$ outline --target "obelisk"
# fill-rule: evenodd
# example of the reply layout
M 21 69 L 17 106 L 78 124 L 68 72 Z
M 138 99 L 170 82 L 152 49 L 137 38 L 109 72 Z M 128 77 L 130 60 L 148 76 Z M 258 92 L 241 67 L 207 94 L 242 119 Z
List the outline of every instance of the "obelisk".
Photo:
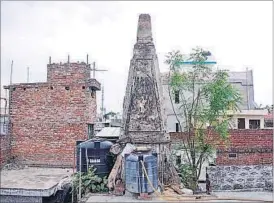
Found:
M 149 14 L 141 14 L 139 17 L 137 33 L 137 41 L 134 47 L 133 56 L 130 65 L 126 90 L 123 108 L 123 121 L 121 138 L 127 137 L 135 144 L 160 144 L 165 142 L 169 142 L 169 136 L 165 133 L 164 114 L 162 108 L 162 92 L 161 88 L 158 61 L 154 44 L 153 42 L 151 26 L 151 19 Z
M 120 142 L 131 143 L 137 146 L 149 146 L 158 154 L 160 178 L 164 179 L 163 174 L 172 171 L 166 168 L 170 166 L 170 155 L 169 148 L 170 138 L 165 129 L 165 123 L 166 119 L 162 107 L 162 87 L 160 79 L 158 60 L 152 36 L 151 18 L 149 14 L 141 14 L 139 17 L 137 33 L 137 41 L 134 46 L 133 55 L 130 64 L 127 84 L 123 107 L 123 119 L 120 140 Z

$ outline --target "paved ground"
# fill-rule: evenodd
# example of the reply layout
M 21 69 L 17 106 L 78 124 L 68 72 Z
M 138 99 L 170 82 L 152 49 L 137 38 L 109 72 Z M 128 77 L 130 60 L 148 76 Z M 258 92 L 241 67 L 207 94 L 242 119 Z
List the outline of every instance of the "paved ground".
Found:
M 251 202 L 252 198 L 254 200 L 262 200 L 258 202 L 270 201 L 268 202 L 273 202 L 273 197 L 271 192 L 217 192 L 212 194 L 214 196 L 210 197 L 205 197 L 206 201 L 204 200 L 195 200 L 195 199 L 190 197 L 190 196 L 183 197 L 179 199 L 175 197 L 155 197 L 150 201 L 144 201 L 138 200 L 135 198 L 129 195 L 122 196 L 102 195 L 92 195 L 90 194 L 86 199 L 82 201 L 83 203 L 102 202 L 110 202 L 114 203 L 123 202 L 166 202 L 170 201 L 175 202 L 196 202 L 233 202 L 237 203 L 242 202 Z M 215 195 L 220 198 L 230 198 L 226 200 L 211 200 L 213 199 Z M 240 198 L 239 200 L 234 200 L 233 201 L 234 197 L 235 199 Z M 243 200 L 245 199 L 246 201 Z
M 271 201 L 272 203 L 274 199 L 273 197 L 273 193 L 271 192 L 215 192 L 213 194 L 219 197 L 227 197 L 238 198 L 242 198 L 258 200 Z
M 1 189 L 7 188 L 12 189 L 29 189 L 31 190 L 36 189 L 34 190 L 39 189 L 43 190 L 51 188 L 58 184 L 63 178 L 72 174 L 72 169 L 49 168 L 39 168 L 30 167 L 26 168 L 17 170 L 5 170 L 1 171 Z

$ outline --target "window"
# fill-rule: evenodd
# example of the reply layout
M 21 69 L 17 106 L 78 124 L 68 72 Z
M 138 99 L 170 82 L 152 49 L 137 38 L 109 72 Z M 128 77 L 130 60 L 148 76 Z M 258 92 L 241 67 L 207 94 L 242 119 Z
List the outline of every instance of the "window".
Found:
M 269 128 L 273 127 L 273 121 L 271 120 L 265 120 L 265 127 Z
M 94 135 L 94 124 L 88 124 L 88 139 L 91 139 Z
M 8 133 L 8 123 L 0 122 L 0 135 L 7 135 Z
M 238 118 L 238 129 L 245 129 L 245 118 Z
M 249 128 L 252 129 L 260 129 L 260 120 L 249 120 Z
M 235 153 L 229 153 L 228 156 L 230 158 L 237 158 L 237 154 Z
M 67 86 L 64 88 L 67 90 L 69 90 L 69 87 Z
M 181 155 L 177 155 L 176 158 L 176 164 L 179 165 L 181 164 Z
M 179 132 L 180 131 L 179 124 L 180 123 L 176 123 L 176 132 Z
M 175 92 L 175 103 L 178 104 L 179 102 L 179 91 L 177 89 Z

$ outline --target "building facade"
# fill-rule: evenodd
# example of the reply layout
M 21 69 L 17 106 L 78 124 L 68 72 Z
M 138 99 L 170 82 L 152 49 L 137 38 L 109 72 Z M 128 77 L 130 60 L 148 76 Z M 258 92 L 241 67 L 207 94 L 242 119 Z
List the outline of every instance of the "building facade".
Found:
M 260 111 L 254 110 L 257 106 L 254 100 L 254 92 L 253 77 L 253 73 L 251 69 L 246 72 L 228 72 L 229 76 L 229 81 L 240 93 L 242 97 L 242 101 L 239 105 L 240 110 L 244 110 L 244 113 L 238 113 L 238 116 L 242 115 L 243 116 L 248 116 L 246 122 L 249 122 L 249 117 L 252 121 L 252 114 L 254 114 L 253 118 L 260 121 L 259 127 L 260 125 L 262 129 L 264 125 L 264 119 L 262 118 L 266 115 L 266 111 Z M 161 77 L 163 88 L 163 95 L 164 107 L 165 113 L 167 117 L 167 132 L 180 132 L 179 126 L 174 110 L 179 118 L 183 120 L 179 113 L 183 111 L 180 110 L 180 99 L 181 99 L 179 94 L 176 95 L 169 92 L 168 81 L 169 83 L 168 73 L 161 73 Z M 170 97 L 171 97 L 173 101 L 174 109 L 173 109 Z M 238 127 L 230 127 L 236 129 Z M 247 130 L 249 125 L 248 123 L 247 128 Z M 183 126 L 183 123 L 180 124 Z
M 5 98 L 0 98 L 2 99 L 6 102 L 4 103 L 3 104 L 4 108 L 1 108 L 0 111 L 0 149 L 1 153 L 0 160 L 0 168 L 6 164 L 10 157 L 10 145 L 9 124 L 9 120 L 7 104 L 7 99 Z
M 74 151 L 77 140 L 86 140 L 92 125 L 96 118 L 96 91 L 100 90 L 100 83 L 95 79 L 90 78 L 90 65 L 84 62 L 68 63 L 51 63 L 47 65 L 47 82 L 14 84 L 3 87 L 10 90 L 10 101 L 11 145 L 11 156 L 17 160 L 29 165 L 45 165 L 68 166 L 73 166 L 74 162 Z

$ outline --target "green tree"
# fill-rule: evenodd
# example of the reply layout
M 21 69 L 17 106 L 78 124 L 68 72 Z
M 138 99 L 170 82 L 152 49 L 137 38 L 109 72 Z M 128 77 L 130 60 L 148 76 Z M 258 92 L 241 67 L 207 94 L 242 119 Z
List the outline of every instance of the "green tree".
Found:
M 193 63 L 189 66 L 182 66 L 185 57 L 178 51 L 169 52 L 165 61 L 169 66 L 169 94 L 173 110 L 180 127 L 180 131 L 184 132 L 181 140 L 182 142 L 182 147 L 186 154 L 187 161 L 181 168 L 184 174 L 190 175 L 187 185 L 193 190 L 197 190 L 198 181 L 201 171 L 202 165 L 207 158 L 211 156 L 214 148 L 214 144 L 207 141 L 209 136 L 214 131 L 221 139 L 226 140 L 228 136 L 228 131 L 231 117 L 229 116 L 228 111 L 234 111 L 238 109 L 238 105 L 241 100 L 240 94 L 228 81 L 228 72 L 225 70 L 213 70 L 213 68 L 204 63 L 210 54 L 211 53 L 198 47 L 193 50 L 188 59 Z M 175 93 L 178 94 L 180 99 L 178 105 L 174 105 L 174 97 Z

